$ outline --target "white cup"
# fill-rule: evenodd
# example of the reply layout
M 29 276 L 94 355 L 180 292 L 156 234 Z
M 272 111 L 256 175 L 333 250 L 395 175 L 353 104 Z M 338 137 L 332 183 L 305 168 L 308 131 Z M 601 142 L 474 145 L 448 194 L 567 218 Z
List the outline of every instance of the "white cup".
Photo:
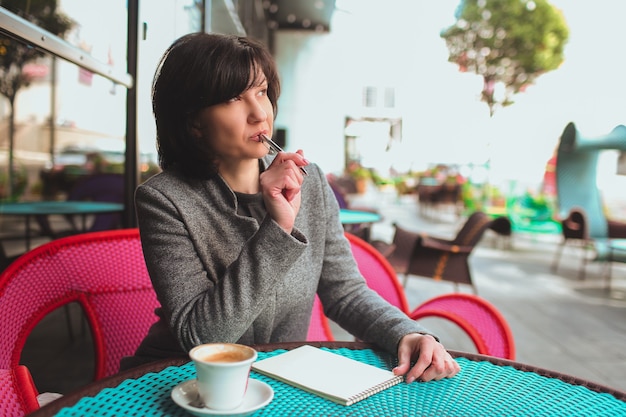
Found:
M 257 359 L 257 351 L 248 346 L 229 343 L 210 343 L 196 346 L 188 353 L 195 365 L 197 376 L 197 384 L 198 392 L 206 407 L 215 410 L 231 410 L 242 404 L 247 387 L 252 363 Z

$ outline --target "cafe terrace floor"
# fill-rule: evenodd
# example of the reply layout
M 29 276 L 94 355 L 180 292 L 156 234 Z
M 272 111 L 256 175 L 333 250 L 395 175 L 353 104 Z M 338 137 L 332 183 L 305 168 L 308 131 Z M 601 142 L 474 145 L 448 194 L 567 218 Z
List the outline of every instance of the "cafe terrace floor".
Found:
M 626 391 L 626 268 L 622 263 L 613 265 L 612 291 L 605 290 L 604 265 L 591 263 L 588 267 L 587 278 L 582 281 L 577 278 L 580 252 L 571 249 L 564 252 L 558 275 L 551 273 L 550 266 L 561 236 L 545 234 L 514 234 L 511 248 L 502 249 L 498 237 L 488 232 L 470 258 L 470 265 L 479 295 L 491 302 L 500 310 L 511 326 L 516 341 L 517 361 L 569 374 Z M 80 312 L 78 308 L 72 310 L 76 337 L 70 340 L 63 310 L 51 315 L 32 335 L 24 355 L 24 360 L 29 366 L 41 392 L 68 392 L 77 386 L 87 383 L 91 375 L 89 341 L 88 332 L 81 332 Z M 448 212 L 427 218 L 421 217 L 414 196 L 397 197 L 393 192 L 370 190 L 366 195 L 354 197 L 353 205 L 375 207 L 383 214 L 383 221 L 374 225 L 372 232 L 374 239 L 391 240 L 393 232 L 392 222 L 396 222 L 410 229 L 444 237 L 452 237 L 463 221 Z M 411 276 L 405 290 L 411 309 L 432 296 L 454 291 L 453 284 Z M 450 349 L 476 352 L 470 340 L 452 325 L 433 319 L 424 319 L 423 324 L 440 336 L 443 343 Z M 350 336 L 334 325 L 336 338 L 340 340 L 351 340 Z M 469 288 L 461 286 L 460 291 L 469 292 Z

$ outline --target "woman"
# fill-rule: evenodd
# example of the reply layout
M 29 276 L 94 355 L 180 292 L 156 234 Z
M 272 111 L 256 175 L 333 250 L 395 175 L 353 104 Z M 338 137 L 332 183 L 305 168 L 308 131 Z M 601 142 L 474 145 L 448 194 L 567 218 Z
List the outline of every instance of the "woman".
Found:
M 434 337 L 368 288 L 359 272 L 340 223 L 337 202 L 321 170 L 304 158 L 302 151 L 291 153 L 281 152 L 271 159 L 262 135 L 271 137 L 279 92 L 279 79 L 273 58 L 261 44 L 244 37 L 197 33 L 187 35 L 174 42 L 162 59 L 153 82 L 153 110 L 155 115 L 159 156 L 162 172 L 139 186 L 136 193 L 137 214 L 146 264 L 162 307 L 156 311 L 159 318 L 133 357 L 124 359 L 123 368 L 164 357 L 183 356 L 195 345 L 210 342 L 233 342 L 252 344 L 305 340 L 315 294 L 319 294 L 327 315 L 361 340 L 369 341 L 399 355 L 399 365 L 394 372 L 407 376 L 407 381 L 438 379 L 455 375 L 460 368 Z M 300 168 L 306 166 L 307 177 Z

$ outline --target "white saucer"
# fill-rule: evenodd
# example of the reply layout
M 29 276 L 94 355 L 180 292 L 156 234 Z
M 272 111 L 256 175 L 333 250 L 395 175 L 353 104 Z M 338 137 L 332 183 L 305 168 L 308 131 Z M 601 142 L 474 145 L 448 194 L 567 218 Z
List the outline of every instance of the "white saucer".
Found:
M 273 399 L 274 393 L 272 388 L 265 383 L 252 378 L 249 378 L 248 387 L 242 404 L 237 408 L 230 410 L 215 410 L 207 408 L 198 408 L 190 406 L 189 403 L 197 398 L 197 390 L 196 379 L 186 381 L 178 385 L 172 390 L 171 397 L 175 403 L 189 412 L 197 416 L 244 416 L 250 414 L 266 405 Z

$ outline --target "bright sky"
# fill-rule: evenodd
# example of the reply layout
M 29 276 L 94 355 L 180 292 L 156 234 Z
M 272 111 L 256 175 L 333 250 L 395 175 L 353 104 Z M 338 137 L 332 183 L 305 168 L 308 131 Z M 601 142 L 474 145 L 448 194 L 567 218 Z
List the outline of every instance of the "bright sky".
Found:
M 282 94 L 287 97 L 292 96 L 292 110 L 286 106 L 279 113 L 279 118 L 287 115 L 294 138 L 302 138 L 307 154 L 329 171 L 334 171 L 341 162 L 332 160 L 322 143 L 316 149 L 307 135 L 316 135 L 310 123 L 338 123 L 327 119 L 336 118 L 341 125 L 344 115 L 349 114 L 342 96 L 358 97 L 362 86 L 396 87 L 396 107 L 402 110 L 403 140 L 386 153 L 381 145 L 362 146 L 364 162 L 384 173 L 392 166 L 399 170 L 426 168 L 428 163 L 482 163 L 490 158 L 492 162 L 492 181 L 518 179 L 532 184 L 541 181 L 545 164 L 552 154 L 561 133 L 568 122 L 573 121 L 584 136 L 594 137 L 608 133 L 617 125 L 626 123 L 626 59 L 623 42 L 626 37 L 626 0 L 551 0 L 563 12 L 570 29 L 570 39 L 565 50 L 565 61 L 560 68 L 542 76 L 524 93 L 514 96 L 515 104 L 500 110 L 490 119 L 487 106 L 478 99 L 483 81 L 474 74 L 459 72 L 457 66 L 447 61 L 448 53 L 444 40 L 439 37 L 440 31 L 454 23 L 454 12 L 460 0 L 388 0 L 383 3 L 377 0 L 338 0 L 329 36 L 321 37 L 310 51 L 315 57 L 303 56 L 308 41 L 294 41 L 290 48 L 298 48 L 298 54 L 288 56 L 307 63 L 294 68 L 299 80 Z M 147 80 L 151 78 L 156 61 L 174 35 L 160 17 L 150 15 L 158 11 L 170 13 L 175 5 L 163 0 L 142 8 L 142 19 L 148 20 L 148 39 L 140 44 Z M 119 45 L 125 33 L 100 23 L 113 18 L 86 10 L 81 0 L 63 0 L 63 5 L 81 15 L 86 38 L 94 39 L 94 54 L 104 59 L 109 44 Z M 83 113 L 103 125 L 124 108 L 117 104 L 114 112 L 98 112 L 79 101 L 77 105 L 59 111 L 74 115 Z M 150 111 L 140 112 L 140 139 L 148 152 L 154 149 L 153 121 Z M 616 154 L 603 157 L 609 162 L 601 163 L 607 177 L 614 177 Z M 149 103 L 149 86 L 140 88 L 140 102 Z M 118 102 L 123 95 L 109 96 L 105 99 Z M 312 113 L 322 105 L 327 111 L 319 115 Z M 322 135 L 336 141 L 335 131 Z M 328 89 L 336 89 L 335 96 L 328 97 Z M 346 84 L 354 90 L 341 90 Z M 120 9 L 110 8 L 112 13 L 119 13 Z M 121 64 L 124 58 L 113 58 Z
M 487 105 L 478 100 L 483 81 L 474 74 L 460 73 L 455 65 L 447 62 L 448 50 L 438 33 L 453 22 L 458 0 L 389 0 L 384 3 L 360 0 L 338 0 L 337 5 L 351 12 L 336 12 L 332 35 L 349 37 L 351 49 L 341 52 L 356 72 L 375 78 L 381 74 L 389 74 L 407 99 L 405 103 L 409 116 L 403 120 L 405 133 L 402 145 L 390 158 L 398 165 L 418 166 L 428 162 L 482 162 L 490 156 L 492 160 L 492 175 L 497 178 L 525 178 L 531 181 L 540 180 L 546 162 L 550 157 L 566 124 L 572 120 L 584 136 L 594 137 L 608 133 L 617 125 L 626 123 L 626 56 L 623 44 L 626 34 L 623 18 L 626 14 L 626 2 L 611 0 L 553 0 L 552 4 L 561 9 L 570 29 L 570 39 L 565 51 L 565 61 L 559 69 L 542 76 L 524 93 L 514 96 L 515 104 L 505 109 L 498 109 L 494 117 L 489 118 Z M 378 150 L 371 155 L 381 155 Z

